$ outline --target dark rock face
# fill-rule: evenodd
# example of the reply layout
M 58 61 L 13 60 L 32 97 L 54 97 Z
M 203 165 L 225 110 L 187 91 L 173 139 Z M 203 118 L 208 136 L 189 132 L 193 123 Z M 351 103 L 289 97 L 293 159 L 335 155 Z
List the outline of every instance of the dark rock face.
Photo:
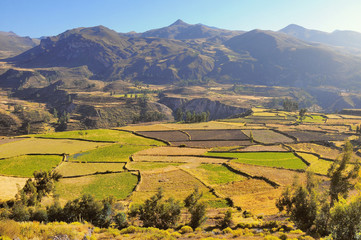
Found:
M 181 98 L 163 97 L 159 102 L 167 106 L 175 112 L 180 107 L 184 112 L 189 111 L 198 113 L 203 112 L 210 112 L 210 120 L 226 118 L 240 114 L 243 114 L 249 111 L 250 109 L 231 106 L 223 104 L 218 101 L 213 101 L 206 98 L 201 98 L 189 100 Z

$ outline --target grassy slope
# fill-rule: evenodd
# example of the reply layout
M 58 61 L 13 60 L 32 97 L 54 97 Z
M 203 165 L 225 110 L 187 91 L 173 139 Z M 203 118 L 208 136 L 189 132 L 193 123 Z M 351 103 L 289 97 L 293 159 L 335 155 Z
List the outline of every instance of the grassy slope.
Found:
M 229 153 L 231 152 L 223 153 L 216 153 L 208 152 L 206 155 L 212 156 L 229 157 L 237 158 L 234 162 L 244 163 L 257 165 L 275 167 L 279 167 L 289 169 L 304 169 L 308 166 L 293 154 L 288 152 L 265 152 L 243 153 Z
M 104 143 L 100 143 L 71 140 L 56 139 L 52 140 L 46 139 L 33 139 L 31 138 L 23 140 L 0 145 L 0 158 L 7 158 L 31 153 L 44 154 L 63 154 L 61 153 L 74 154 L 82 151 L 86 151 L 92 149 L 93 149 L 99 146 L 104 146 L 108 144 Z
M 32 177 L 33 172 L 36 171 L 42 170 L 46 171 L 50 170 L 55 167 L 61 162 L 62 158 L 61 156 L 47 155 L 48 156 L 37 155 L 39 156 L 33 155 L 28 155 L 1 160 L 0 161 L 0 174 L 17 176 L 24 177 Z
M 103 199 L 108 196 L 113 196 L 117 199 L 123 199 L 127 197 L 131 192 L 137 183 L 138 177 L 128 172 L 124 172 L 125 173 L 106 174 L 90 176 L 75 178 L 65 179 L 61 179 L 56 185 L 56 193 L 59 194 L 61 199 L 68 200 L 74 199 L 84 194 L 92 194 L 97 199 Z
M 97 129 L 95 130 L 84 130 L 78 131 L 60 132 L 47 134 L 33 135 L 34 137 L 55 138 L 82 139 L 86 140 L 99 141 L 112 141 L 121 143 L 125 144 L 148 145 L 156 145 L 160 146 L 165 145 L 164 143 L 151 139 L 144 138 L 133 134 L 129 132 L 115 130 L 105 129 Z
M 74 155 L 70 157 L 69 156 L 69 161 L 90 162 L 125 162 L 129 161 L 129 156 L 137 152 L 151 147 L 149 146 L 126 145 L 118 144 L 113 144 L 113 145 L 93 150 L 79 154 Z

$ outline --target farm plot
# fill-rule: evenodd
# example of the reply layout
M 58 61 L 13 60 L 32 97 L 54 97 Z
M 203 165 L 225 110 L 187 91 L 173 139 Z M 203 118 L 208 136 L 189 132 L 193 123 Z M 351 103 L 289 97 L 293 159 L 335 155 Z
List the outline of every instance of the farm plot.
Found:
M 185 146 L 197 148 L 205 148 L 224 147 L 231 147 L 244 146 L 248 146 L 253 144 L 250 140 L 242 141 L 223 141 L 217 140 L 219 141 L 193 141 L 175 142 L 171 142 L 172 145 L 177 146 Z
M 172 130 L 173 128 L 167 124 L 150 124 L 144 125 L 139 124 L 135 125 L 130 125 L 119 128 L 119 129 L 123 130 L 132 131 L 163 131 Z
M 126 165 L 127 169 L 133 170 L 148 171 L 162 169 L 166 168 L 175 167 L 182 165 L 182 163 L 178 163 L 160 162 L 130 162 Z
M 133 134 L 129 132 L 116 130 L 104 129 L 98 129 L 94 130 L 85 130 L 75 131 L 61 132 L 46 134 L 33 135 L 34 137 L 43 138 L 49 138 L 72 139 L 80 139 L 94 141 L 106 141 L 117 142 L 125 144 L 148 145 L 165 145 L 164 143 L 154 140 L 141 137 Z
M 64 162 L 56 169 L 63 177 L 75 176 L 88 175 L 96 173 L 113 172 L 115 172 L 124 171 L 124 167 L 125 163 L 84 163 L 68 162 Z
M 8 158 L 28 154 L 64 154 L 62 153 L 70 154 L 74 154 L 79 152 L 86 151 L 93 149 L 97 147 L 109 145 L 109 143 L 90 142 L 74 140 L 58 139 L 51 139 L 53 140 L 45 139 L 38 139 L 31 138 L 23 140 L 0 145 L 0 158 Z
M 298 141 L 304 142 L 317 141 L 343 141 L 349 137 L 349 135 L 341 134 L 328 134 L 319 132 L 305 131 L 287 131 L 286 134 L 294 137 L 298 139 Z
M 193 141 L 205 140 L 209 141 L 236 140 L 240 141 L 241 140 L 249 140 L 249 136 L 248 138 L 241 130 L 239 130 L 238 130 L 216 129 L 218 130 L 187 130 L 186 132 L 190 135 L 190 139 Z
M 138 131 L 137 133 L 139 134 L 147 137 L 159 139 L 170 142 L 185 141 L 189 140 L 189 139 L 188 135 L 180 131 Z
M 5 175 L 24 177 L 32 177 L 34 172 L 39 170 L 48 171 L 56 167 L 62 160 L 62 156 L 54 155 L 26 155 L 22 156 L 0 160 L 0 174 Z
M 184 200 L 194 189 L 196 187 L 204 194 L 203 199 L 217 199 L 214 195 L 210 193 L 210 190 L 194 177 L 188 173 L 182 170 L 173 170 L 171 171 L 162 172 L 154 173 L 143 173 L 141 176 L 141 182 L 139 183 L 137 191 L 132 193 L 131 200 L 136 203 L 140 203 L 151 196 L 155 194 L 159 188 L 163 188 L 165 198 L 172 197 L 178 200 Z
M 270 180 L 271 181 L 276 183 L 281 186 L 286 186 L 292 184 L 296 178 L 303 183 L 306 181 L 306 175 L 303 173 L 288 170 L 284 169 L 277 169 L 269 167 L 259 166 L 239 163 L 231 162 L 226 164 L 234 169 L 247 174 L 253 177 L 263 177 Z
M 327 175 L 328 170 L 331 166 L 332 165 L 332 161 L 328 161 L 320 159 L 316 156 L 312 154 L 302 153 L 297 153 L 308 162 L 311 164 L 307 169 L 308 170 L 318 174 Z
M 178 124 L 168 124 L 165 126 L 178 130 L 182 130 L 201 129 L 205 129 L 203 130 L 210 129 L 238 129 L 243 126 L 244 126 L 244 123 L 234 124 L 230 124 L 226 122 L 216 121 L 211 121 L 209 122 L 194 123 L 186 124 L 182 123 Z
M 240 207 L 249 211 L 253 214 L 260 215 L 266 215 L 277 214 L 279 211 L 276 206 L 276 202 L 281 195 L 283 190 L 281 188 L 275 189 L 267 189 L 267 186 L 265 186 L 265 189 L 260 188 L 260 192 L 248 193 L 241 194 L 230 197 L 236 207 Z M 246 186 L 242 188 L 247 188 L 251 189 L 255 185 L 259 185 L 263 183 L 251 181 L 249 182 L 244 182 L 240 182 Z M 249 183 L 249 186 L 245 185 L 245 184 Z
M 24 186 L 28 178 L 24 178 L 0 176 L 0 200 L 8 200 L 13 199 L 18 191 L 18 185 L 21 189 Z
M 187 156 L 162 156 L 142 155 L 134 155 L 132 159 L 136 162 L 159 162 L 188 163 L 222 163 L 228 161 L 230 160 L 226 158 L 217 158 L 207 157 Z
M 284 152 L 288 151 L 280 145 L 272 145 L 268 146 L 262 145 L 251 145 L 253 146 L 248 146 L 244 148 L 242 148 L 235 150 L 238 152 Z
M 191 156 L 198 155 L 202 155 L 208 151 L 207 149 L 185 148 L 187 147 L 174 147 L 168 146 L 166 147 L 159 147 L 146 149 L 138 152 L 134 155 L 148 155 L 167 156 L 178 156 L 183 155 L 188 156 L 193 155 Z
M 61 200 L 71 200 L 79 197 L 84 194 L 89 194 L 93 195 L 97 199 L 103 199 L 109 196 L 113 196 L 117 199 L 125 199 L 132 192 L 136 185 L 139 177 L 129 172 L 122 172 L 124 173 L 103 174 L 88 176 L 73 178 L 64 178 L 59 181 L 56 185 L 56 194 L 59 194 Z
M 245 153 L 227 152 L 209 152 L 205 155 L 210 156 L 229 157 L 236 158 L 236 160 L 232 160 L 233 162 L 264 166 L 275 167 L 289 169 L 306 169 L 307 165 L 303 161 L 297 157 L 293 153 L 287 152 L 249 152 Z
M 125 162 L 129 161 L 129 157 L 133 154 L 139 151 L 149 148 L 151 148 L 151 146 L 132 145 L 112 144 L 114 145 L 104 147 L 89 151 L 76 154 L 69 157 L 69 161 L 86 162 Z
M 226 166 L 218 164 L 202 164 L 196 168 L 187 170 L 189 171 L 194 175 L 196 176 L 208 185 L 215 185 L 224 184 L 235 181 L 242 181 L 247 180 L 247 178 L 241 175 L 235 173 L 229 170 Z
M 1 139 L 0 140 L 0 145 L 12 142 L 19 141 L 24 139 L 26 138 L 3 138 Z
M 331 159 L 335 159 L 342 153 L 339 150 L 321 145 L 313 143 L 299 143 L 297 144 L 289 144 L 288 146 L 297 151 L 307 152 L 319 154 L 321 157 Z
M 244 133 L 249 137 L 250 137 L 251 132 L 255 141 L 267 144 L 274 143 L 287 143 L 294 142 L 294 140 L 282 134 L 275 132 L 271 130 L 243 130 Z

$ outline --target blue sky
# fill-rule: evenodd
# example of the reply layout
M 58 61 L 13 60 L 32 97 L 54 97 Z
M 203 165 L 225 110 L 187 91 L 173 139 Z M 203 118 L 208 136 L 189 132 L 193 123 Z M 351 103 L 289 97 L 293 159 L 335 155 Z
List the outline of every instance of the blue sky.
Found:
M 178 19 L 193 24 L 200 23 L 221 28 L 237 30 L 247 30 L 257 29 L 278 30 L 292 23 L 298 24 L 307 28 L 331 32 L 337 29 L 342 30 L 352 30 L 361 32 L 361 0 L 356 0 L 0 0 L 0 31 L 13 31 L 19 35 L 35 37 L 55 35 L 76 27 L 87 27 L 101 25 L 108 27 L 118 32 L 126 32 L 133 31 L 140 32 L 169 25 Z

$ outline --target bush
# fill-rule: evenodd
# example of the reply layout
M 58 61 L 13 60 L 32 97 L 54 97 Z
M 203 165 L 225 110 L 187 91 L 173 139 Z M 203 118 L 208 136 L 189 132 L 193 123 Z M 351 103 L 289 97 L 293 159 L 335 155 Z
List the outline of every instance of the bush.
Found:
M 229 227 L 223 229 L 223 233 L 228 234 L 229 233 L 233 233 L 233 230 Z
M 127 218 L 125 213 L 121 212 L 122 213 L 119 213 L 114 216 L 114 220 L 115 226 L 116 228 L 121 229 L 128 227 L 128 223 Z
M 178 231 L 182 234 L 189 233 L 193 232 L 193 229 L 189 226 L 184 226 Z
M 13 207 L 12 209 L 11 216 L 10 215 L 11 219 L 12 219 L 16 221 L 28 221 L 30 218 L 30 214 L 26 206 L 25 206 L 20 202 L 16 202 Z
M 44 209 L 36 209 L 32 214 L 31 219 L 32 221 L 43 222 L 47 222 L 48 220 L 47 211 Z

